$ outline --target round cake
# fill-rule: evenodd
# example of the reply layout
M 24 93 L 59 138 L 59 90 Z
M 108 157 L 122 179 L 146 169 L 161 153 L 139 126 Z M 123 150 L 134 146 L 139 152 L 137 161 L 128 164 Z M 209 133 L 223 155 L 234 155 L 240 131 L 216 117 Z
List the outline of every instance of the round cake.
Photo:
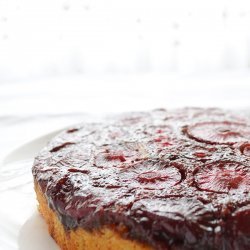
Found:
M 168 250 L 210 250 L 214 249 L 229 250 L 250 250 L 250 119 L 243 115 L 218 109 L 185 108 L 176 110 L 159 109 L 148 112 L 120 114 L 97 123 L 85 123 L 68 129 L 51 140 L 35 159 L 32 171 L 40 211 L 48 224 L 49 232 L 61 248 L 67 250 L 78 250 L 82 249 L 99 250 L 109 249 L 114 250 L 147 250 L 151 249 Z

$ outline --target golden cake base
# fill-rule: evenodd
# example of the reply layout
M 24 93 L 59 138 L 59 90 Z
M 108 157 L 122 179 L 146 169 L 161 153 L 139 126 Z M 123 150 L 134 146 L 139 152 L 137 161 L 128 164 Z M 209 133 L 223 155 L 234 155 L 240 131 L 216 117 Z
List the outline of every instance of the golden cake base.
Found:
M 49 208 L 48 203 L 45 197 L 38 184 L 35 182 L 35 188 L 37 199 L 39 204 L 38 209 L 44 218 L 48 226 L 48 230 L 50 234 L 58 244 L 62 250 L 152 250 L 152 248 L 146 245 L 136 241 L 132 240 L 125 239 L 118 233 L 120 232 L 111 228 L 103 227 L 102 229 L 89 232 L 81 228 L 74 230 L 65 230 L 63 226 L 55 212 Z

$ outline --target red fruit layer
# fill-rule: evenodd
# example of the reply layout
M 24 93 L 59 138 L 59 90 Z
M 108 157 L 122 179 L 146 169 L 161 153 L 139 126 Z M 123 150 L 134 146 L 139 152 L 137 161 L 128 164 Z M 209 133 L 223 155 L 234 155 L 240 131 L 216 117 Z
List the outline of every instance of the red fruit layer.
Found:
M 125 114 L 108 119 L 102 123 L 96 124 L 84 124 L 70 129 L 62 133 L 52 140 L 40 153 L 36 158 L 33 167 L 33 174 L 46 196 L 52 209 L 56 211 L 65 228 L 70 229 L 81 227 L 90 230 L 106 225 L 125 225 L 129 231 L 122 236 L 151 244 L 155 249 L 182 250 L 200 249 L 209 250 L 214 249 L 233 250 L 237 249 L 246 250 L 250 249 L 250 146 L 250 121 L 245 118 L 241 118 L 232 113 L 216 109 L 193 109 L 168 111 L 161 109 L 146 113 Z

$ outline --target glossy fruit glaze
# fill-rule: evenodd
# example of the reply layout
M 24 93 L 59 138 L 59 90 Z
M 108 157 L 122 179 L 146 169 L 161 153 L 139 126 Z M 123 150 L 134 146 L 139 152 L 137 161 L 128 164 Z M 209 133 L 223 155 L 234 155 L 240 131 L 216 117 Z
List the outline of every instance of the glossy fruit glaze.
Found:
M 65 228 L 70 229 L 81 227 L 88 230 L 92 230 L 107 225 L 127 228 L 123 233 L 123 237 L 134 239 L 147 243 L 155 249 L 203 249 L 250 250 L 250 122 L 244 115 L 240 117 L 234 113 L 217 109 L 186 108 L 172 111 L 160 109 L 149 112 L 124 114 L 109 118 L 101 123 L 83 124 L 72 128 L 60 134 L 49 143 L 34 160 L 33 173 L 35 180 L 39 184 L 47 199 L 51 208 L 57 213 Z

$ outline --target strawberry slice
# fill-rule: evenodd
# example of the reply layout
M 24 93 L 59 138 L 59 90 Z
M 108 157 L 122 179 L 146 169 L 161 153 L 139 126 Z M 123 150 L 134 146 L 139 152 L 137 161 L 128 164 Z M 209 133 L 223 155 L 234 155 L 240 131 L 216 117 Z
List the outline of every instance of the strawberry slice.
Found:
M 107 168 L 111 167 L 124 168 L 128 167 L 135 162 L 137 162 L 144 159 L 148 157 L 148 153 L 144 146 L 140 143 L 134 142 L 125 142 L 121 144 L 119 144 L 107 145 L 103 146 L 100 150 L 94 157 L 94 164 L 98 167 L 102 167 Z
M 219 122 L 210 122 L 198 123 L 192 126 L 187 127 L 186 130 L 184 128 L 184 132 L 186 132 L 190 138 L 194 139 L 201 142 L 204 142 L 212 144 L 233 144 L 237 142 L 241 142 L 246 141 L 250 139 L 250 126 L 247 125 L 243 123 L 232 122 L 226 121 L 223 121 Z
M 220 193 L 227 193 L 232 190 L 238 191 L 245 192 L 249 191 L 250 187 L 250 173 L 249 168 L 239 163 L 235 162 L 221 162 L 219 163 L 215 163 L 209 164 L 204 167 L 199 169 L 195 174 L 194 179 L 195 177 L 195 182 L 197 186 L 200 190 L 209 191 Z
M 154 164 L 153 162 L 148 162 L 148 164 L 142 164 L 141 166 L 137 166 L 137 168 L 135 171 L 137 174 L 136 180 L 141 184 L 139 185 L 145 189 L 162 189 L 171 187 L 177 184 L 181 181 L 182 177 L 180 172 L 176 167 L 172 166 L 164 166 L 158 163 Z

